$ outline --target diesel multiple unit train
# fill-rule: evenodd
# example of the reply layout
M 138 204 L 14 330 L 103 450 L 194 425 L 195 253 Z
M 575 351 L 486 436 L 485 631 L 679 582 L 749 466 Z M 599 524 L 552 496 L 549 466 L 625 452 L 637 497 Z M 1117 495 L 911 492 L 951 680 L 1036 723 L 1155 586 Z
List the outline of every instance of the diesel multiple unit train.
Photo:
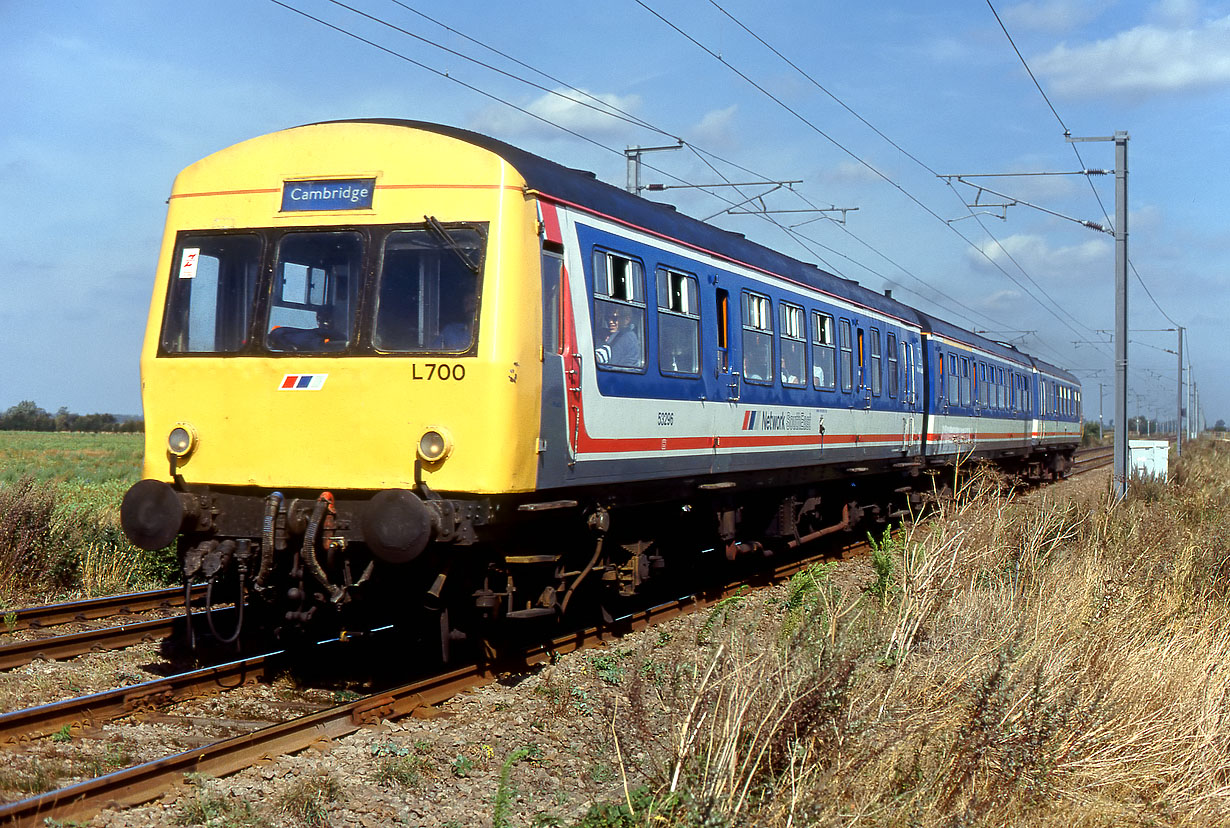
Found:
M 382 608 L 452 610 L 453 623 L 553 616 L 628 598 L 651 585 L 660 569 L 723 566 L 724 559 L 796 545 L 893 510 L 935 482 L 921 473 L 982 457 L 1024 477 L 1058 476 L 1067 470 L 1080 435 L 1081 387 L 1070 373 L 861 286 L 499 141 L 460 129 L 412 121 L 364 120 L 311 124 L 246 141 L 197 162 L 180 173 L 172 190 L 141 360 L 146 437 L 143 477 L 123 498 L 122 527 L 136 546 L 156 551 L 176 541 L 186 580 L 237 584 L 284 629 Z

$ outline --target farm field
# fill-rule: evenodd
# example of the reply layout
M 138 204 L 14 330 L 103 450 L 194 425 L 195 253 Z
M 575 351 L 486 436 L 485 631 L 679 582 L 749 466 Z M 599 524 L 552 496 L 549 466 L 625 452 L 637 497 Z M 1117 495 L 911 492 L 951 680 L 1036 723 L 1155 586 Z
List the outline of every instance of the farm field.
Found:
M 120 481 L 126 487 L 139 479 L 144 435 L 124 433 L 95 433 L 0 431 L 0 485 L 13 484 L 27 475 L 36 481 L 63 484 L 105 484 Z

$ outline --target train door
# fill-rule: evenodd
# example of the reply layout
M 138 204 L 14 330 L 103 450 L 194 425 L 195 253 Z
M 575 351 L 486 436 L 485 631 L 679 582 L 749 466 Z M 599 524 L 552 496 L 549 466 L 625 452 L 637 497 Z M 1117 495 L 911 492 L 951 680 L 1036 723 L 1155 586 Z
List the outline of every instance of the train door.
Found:
M 862 457 L 875 452 L 869 448 L 869 443 L 880 439 L 871 410 L 872 401 L 867 332 L 856 320 L 852 320 L 854 324 L 854 357 L 856 361 L 853 372 L 854 380 L 854 387 L 850 405 L 851 420 L 856 437 L 855 448 L 855 456 Z
M 542 295 L 542 366 L 543 400 L 540 430 L 540 476 L 545 472 L 544 465 L 557 472 L 564 462 L 575 464 L 581 412 L 580 358 L 577 353 L 562 254 L 545 248 L 541 255 Z
M 740 390 L 741 376 L 736 367 L 739 363 L 732 347 L 730 316 L 731 312 L 729 292 L 722 288 L 717 288 L 715 294 L 716 306 L 715 321 L 717 346 L 715 350 L 716 367 L 714 372 L 718 382 L 719 401 L 738 402 L 741 395 Z
M 1042 425 L 1042 396 L 1041 392 L 1042 382 L 1036 367 L 1027 380 L 1028 385 L 1026 397 L 1029 408 L 1028 419 L 1031 446 L 1035 448 L 1040 444 Z
M 984 409 L 987 405 L 987 392 L 990 387 L 988 373 L 989 369 L 987 365 L 975 359 L 973 363 L 973 394 L 972 399 L 973 413 L 974 417 L 982 417 Z
M 901 373 L 900 390 L 900 402 L 903 419 L 902 451 L 909 452 L 915 443 L 917 432 L 917 395 L 915 390 L 914 357 L 914 347 L 907 341 L 904 330 L 901 339 L 892 343 L 892 347 L 899 350 L 900 355 L 898 361 Z

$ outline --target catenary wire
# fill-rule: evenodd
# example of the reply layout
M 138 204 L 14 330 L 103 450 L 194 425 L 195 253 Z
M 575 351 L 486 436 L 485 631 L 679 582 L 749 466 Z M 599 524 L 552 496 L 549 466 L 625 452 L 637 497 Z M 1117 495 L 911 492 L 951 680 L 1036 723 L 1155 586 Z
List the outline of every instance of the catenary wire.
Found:
M 901 185 L 839 142 L 800 113 L 762 86 L 723 57 L 641 0 L 634 0 L 642 8 L 733 72 L 750 85 L 875 175 L 893 187 L 960 238 L 969 246 L 985 258 L 989 263 L 1030 296 L 1045 310 L 1067 327 L 1079 335 L 1072 325 L 1057 314 L 1053 309 L 1042 303 L 1034 293 L 1028 289 L 970 239 L 946 221 L 933 210 Z M 983 315 L 951 295 L 950 300 L 973 313 Z
M 933 176 L 942 177 L 934 169 L 906 149 L 861 115 L 817 80 L 716 1 L 709 0 L 710 4 L 758 42 L 890 145 Z M 949 188 L 996 246 L 1021 273 L 1059 312 L 1065 314 L 1075 325 L 1090 330 L 1062 304 L 1058 302 L 1032 277 L 1024 267 L 996 237 L 976 213 L 956 191 L 948 180 Z M 1016 281 L 996 263 L 992 261 L 1012 282 Z M 1029 292 L 1024 286 L 1017 283 L 1020 288 Z
M 1052 103 L 1016 44 L 1003 21 L 990 0 L 986 0 L 987 4 L 1018 58 L 1057 121 L 1063 129 L 1065 138 L 1070 137 L 1070 131 Z M 1130 259 L 1129 264 L 1137 280 L 1159 313 L 1172 324 L 1179 326 L 1160 305 Z M 1102 211 L 1108 226 L 1113 225 L 1106 207 L 1090 177 L 1085 177 Z M 1070 143 L 1082 170 L 1086 168 L 1085 164 L 1075 143 Z
M 506 105 L 516 110 L 528 115 L 542 122 L 555 127 L 569 134 L 579 138 L 591 144 L 614 154 L 623 155 L 622 151 L 604 144 L 565 126 L 555 123 L 550 119 L 508 101 L 494 94 L 481 89 L 469 83 L 462 81 L 448 73 L 426 65 L 421 62 L 374 42 L 369 39 L 296 8 L 278 0 L 270 0 L 275 4 L 340 33 L 392 55 L 421 68 L 426 69 L 434 74 L 457 83 L 490 99 Z M 768 221 L 788 233 L 812 255 L 819 257 L 802 239 L 816 244 L 820 244 L 790 228 L 784 227 L 770 216 L 757 212 L 758 217 Z M 646 163 L 644 166 L 676 181 L 688 183 L 673 175 Z M 948 299 L 978 315 L 998 324 L 996 321 L 950 297 L 943 296 Z M 697 189 L 701 189 L 711 196 L 727 202 L 732 205 L 735 203 L 710 190 L 705 190 L 702 186 Z M 935 290 L 931 286 L 909 272 L 905 271 L 911 277 L 917 279 L 929 290 Z M 969 316 L 958 311 L 951 311 L 957 316 L 968 321 L 973 321 Z M 855 263 L 884 278 L 881 274 L 861 263 Z M 501 70 L 495 70 L 514 79 L 523 80 Z M 373 17 L 364 12 L 355 12 L 369 19 L 373 19 Z M 931 296 L 931 301 L 942 305 L 945 303 Z M 336 5 L 349 9 L 345 4 L 330 0 Z M 608 115 L 612 114 L 591 106 L 601 113 Z M 665 134 L 669 134 L 655 128 L 655 131 Z M 714 159 L 721 157 L 713 155 Z M 569 97 L 568 101 L 575 101 Z M 395 25 L 389 27 L 396 29 Z

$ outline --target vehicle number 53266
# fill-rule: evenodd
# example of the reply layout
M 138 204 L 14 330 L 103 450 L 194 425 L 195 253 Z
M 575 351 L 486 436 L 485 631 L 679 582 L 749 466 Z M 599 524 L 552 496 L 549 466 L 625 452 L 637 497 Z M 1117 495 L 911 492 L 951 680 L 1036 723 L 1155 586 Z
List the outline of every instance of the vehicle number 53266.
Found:
M 658 412 L 657 421 L 658 426 L 673 426 L 674 415 L 673 412 Z

